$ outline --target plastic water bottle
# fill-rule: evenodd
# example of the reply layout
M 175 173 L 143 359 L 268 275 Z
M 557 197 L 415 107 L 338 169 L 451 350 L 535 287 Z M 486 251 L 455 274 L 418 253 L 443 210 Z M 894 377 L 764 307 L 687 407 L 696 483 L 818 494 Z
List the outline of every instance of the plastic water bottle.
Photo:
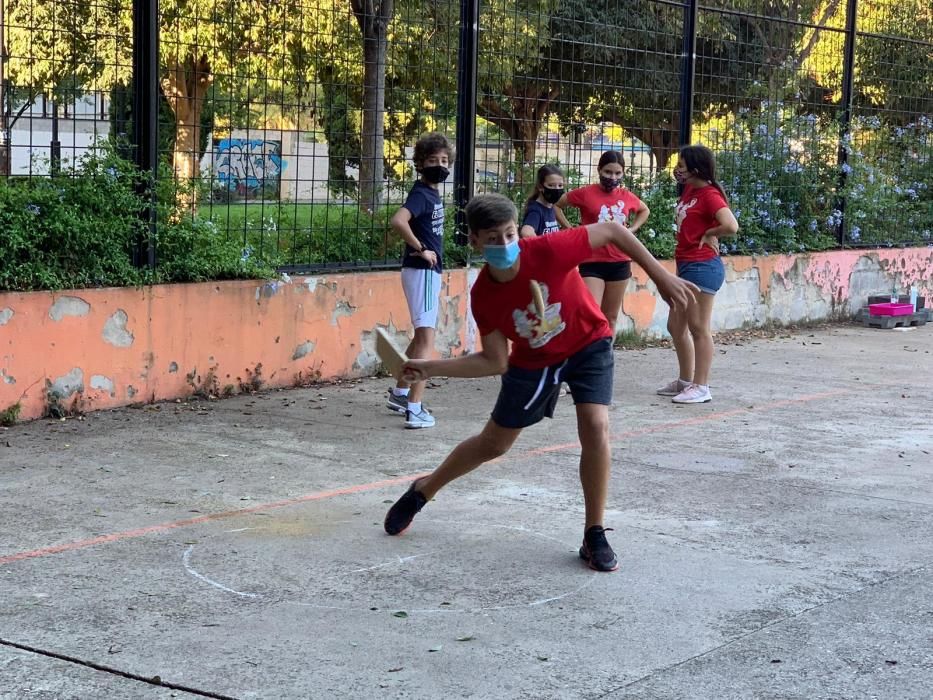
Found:
M 910 303 L 915 314 L 917 312 L 918 290 L 916 286 L 910 286 Z
M 897 304 L 899 299 L 896 284 L 892 289 L 891 295 L 890 298 L 890 303 L 893 304 Z

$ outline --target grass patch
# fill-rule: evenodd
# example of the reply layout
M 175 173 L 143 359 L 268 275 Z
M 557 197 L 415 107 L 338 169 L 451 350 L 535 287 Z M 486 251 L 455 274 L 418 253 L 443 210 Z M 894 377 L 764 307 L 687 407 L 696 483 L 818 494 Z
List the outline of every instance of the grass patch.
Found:
M 21 403 L 18 401 L 0 412 L 0 426 L 7 427 L 14 425 L 17 421 L 21 412 Z
M 647 338 L 642 334 L 634 330 L 630 330 L 622 331 L 616 334 L 614 341 L 614 346 L 619 349 L 644 349 L 648 347 L 652 347 L 654 344 L 651 339 Z

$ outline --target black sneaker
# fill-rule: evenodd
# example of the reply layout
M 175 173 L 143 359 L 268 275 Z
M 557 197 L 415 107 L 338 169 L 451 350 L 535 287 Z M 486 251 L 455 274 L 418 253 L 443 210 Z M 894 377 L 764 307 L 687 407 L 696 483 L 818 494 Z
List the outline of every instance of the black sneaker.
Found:
M 610 572 L 618 569 L 618 561 L 614 552 L 606 539 L 605 533 L 613 529 L 596 525 L 586 530 L 583 543 L 579 551 L 580 557 L 586 561 L 589 567 L 597 571 Z
M 392 535 L 400 534 L 409 527 L 414 517 L 427 503 L 427 499 L 415 488 L 417 481 L 414 481 L 410 487 L 390 508 L 385 518 L 384 527 L 387 534 Z

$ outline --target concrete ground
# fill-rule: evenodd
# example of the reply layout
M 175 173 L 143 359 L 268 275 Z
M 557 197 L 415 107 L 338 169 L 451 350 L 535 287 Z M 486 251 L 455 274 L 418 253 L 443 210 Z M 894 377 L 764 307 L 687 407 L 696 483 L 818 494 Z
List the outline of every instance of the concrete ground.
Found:
M 673 376 L 674 353 L 663 348 L 617 352 L 617 403 L 611 410 L 615 469 L 606 524 L 623 566 L 614 574 L 591 573 L 576 556 L 583 521 L 572 405 L 563 398 L 556 418 L 526 431 L 511 454 L 452 485 L 427 506 L 404 537 L 388 538 L 380 529 L 384 511 L 415 475 L 432 468 L 460 439 L 482 426 L 497 392 L 497 380 L 437 380 L 427 396 L 439 424 L 431 431 L 409 432 L 382 405 L 388 380 L 377 379 L 198 403 L 167 404 L 93 414 L 83 419 L 19 425 L 0 434 L 0 697 L 5 698 L 807 698 L 929 698 L 933 693 L 933 377 L 933 327 L 901 332 L 843 326 L 718 347 L 711 404 L 678 408 L 652 391 Z

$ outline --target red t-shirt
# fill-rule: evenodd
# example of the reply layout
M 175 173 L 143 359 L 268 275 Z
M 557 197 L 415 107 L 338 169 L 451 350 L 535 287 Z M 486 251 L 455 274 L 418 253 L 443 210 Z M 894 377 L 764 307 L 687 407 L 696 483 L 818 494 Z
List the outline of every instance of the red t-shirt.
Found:
M 708 185 L 698 188 L 687 185 L 676 207 L 677 241 L 674 258 L 678 261 L 693 262 L 709 260 L 719 255 L 709 246 L 698 247 L 705 232 L 719 224 L 714 214 L 728 205 L 724 197 L 714 185 Z
M 600 185 L 592 184 L 570 191 L 567 195 L 567 202 L 581 210 L 581 224 L 586 225 L 610 221 L 617 221 L 623 225 L 627 225 L 631 214 L 644 206 L 641 200 L 629 190 L 621 187 L 607 193 Z M 614 246 L 609 245 L 593 251 L 584 262 L 622 262 L 632 260 Z
M 498 329 L 512 342 L 509 364 L 526 369 L 539 369 L 559 363 L 595 341 L 613 336 L 608 322 L 582 280 L 576 267 L 592 252 L 585 227 L 576 227 L 543 236 L 519 240 L 520 262 L 517 277 L 507 282 L 499 283 L 490 276 L 488 265 L 482 269 L 471 291 L 471 309 L 481 335 L 486 336 Z M 530 286 L 532 279 L 540 285 L 545 308 L 544 319 L 537 310 Z

